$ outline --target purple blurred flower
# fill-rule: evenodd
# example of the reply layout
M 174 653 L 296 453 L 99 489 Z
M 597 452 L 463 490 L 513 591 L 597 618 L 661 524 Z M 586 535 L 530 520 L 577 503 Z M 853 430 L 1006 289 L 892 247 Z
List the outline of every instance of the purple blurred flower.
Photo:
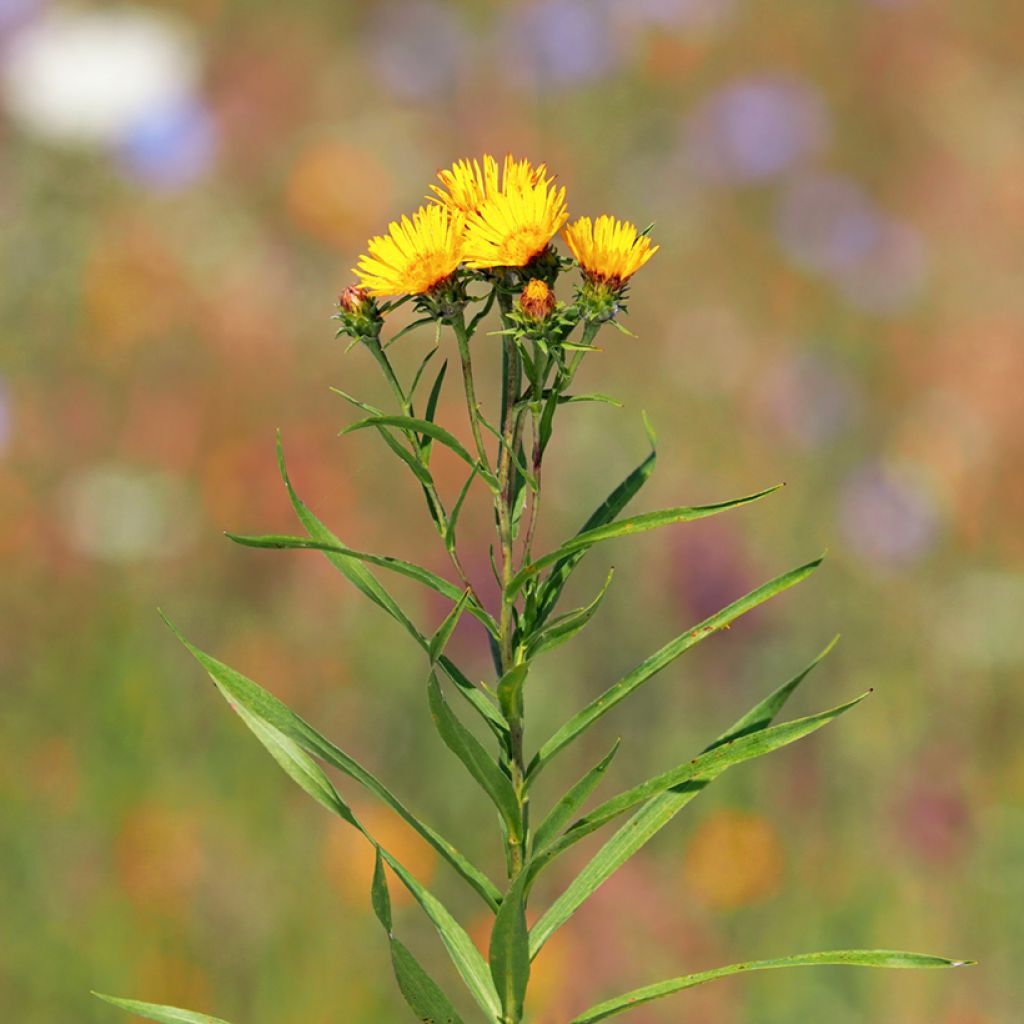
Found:
M 763 399 L 767 415 L 787 437 L 803 448 L 814 448 L 832 439 L 846 426 L 854 412 L 857 403 L 852 380 L 848 374 L 843 374 L 835 364 L 820 354 L 804 352 L 789 356 L 769 370 L 764 386 Z
M 828 115 L 821 97 L 808 83 L 780 76 L 763 76 L 737 80 L 704 100 L 692 114 L 685 127 L 685 145 L 688 158 L 695 174 L 706 181 L 738 184 L 758 182 L 776 177 L 821 148 L 828 133 Z
M 923 557 L 933 545 L 938 531 L 938 513 L 932 496 L 917 476 L 908 469 L 873 463 L 856 471 L 845 483 L 840 498 L 840 525 L 847 544 L 856 555 L 877 565 L 907 565 Z
M 369 28 L 367 63 L 385 87 L 401 98 L 425 101 L 454 87 L 458 79 L 461 55 L 468 51 L 468 40 L 460 19 L 450 6 L 418 0 L 405 3 L 374 5 L 376 9 Z
M 927 251 L 921 236 L 909 225 L 896 221 L 888 221 L 882 225 L 874 244 L 863 259 L 840 270 L 839 281 L 844 297 L 855 307 L 878 314 L 892 313 L 904 308 L 916 299 L 924 286 L 927 275 Z
M 524 86 L 546 86 L 563 87 L 594 80 L 608 73 L 618 61 L 619 52 L 608 14 L 603 5 L 589 0 L 541 0 L 536 3 L 514 7 L 498 25 L 498 36 L 505 58 L 504 63 L 515 81 Z
M 777 228 L 782 246 L 796 263 L 806 269 L 832 274 L 862 263 L 876 247 L 882 230 L 881 218 L 874 204 L 863 189 L 853 180 L 841 176 L 815 174 L 801 177 L 789 185 L 781 195 L 777 215 Z
M 735 0 L 631 0 L 627 6 L 610 0 L 608 7 L 613 13 L 620 12 L 624 20 L 631 24 L 643 23 L 668 27 L 700 26 L 721 21 L 732 12 L 735 6 Z
M 185 101 L 150 111 L 126 132 L 117 148 L 119 162 L 129 176 L 152 188 L 171 190 L 185 186 L 200 178 L 213 162 L 217 146 L 216 125 L 208 109 L 195 100 Z
M 0 46 L 2 46 L 5 36 L 15 31 L 25 25 L 42 11 L 44 0 L 0 0 Z

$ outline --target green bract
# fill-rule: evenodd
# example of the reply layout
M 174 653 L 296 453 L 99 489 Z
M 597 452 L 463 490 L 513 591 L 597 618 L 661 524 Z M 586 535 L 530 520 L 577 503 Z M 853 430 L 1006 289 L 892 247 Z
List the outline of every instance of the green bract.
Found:
M 619 747 L 619 743 L 539 815 L 533 812 L 531 786 L 559 753 L 639 688 L 697 644 L 814 573 L 820 558 L 782 573 L 670 639 L 620 679 L 612 681 L 527 755 L 527 712 L 532 700 L 544 700 L 530 680 L 533 664 L 551 649 L 578 637 L 597 615 L 612 578 L 580 608 L 561 608 L 564 588 L 581 559 L 608 542 L 626 546 L 630 535 L 729 512 L 769 496 L 775 486 L 737 499 L 623 515 L 655 469 L 654 434 L 648 429 L 652 450 L 583 522 L 578 532 L 547 552 L 533 551 L 544 478 L 544 462 L 560 409 L 586 400 L 617 403 L 605 396 L 572 394 L 573 380 L 602 327 L 621 312 L 621 290 L 598 309 L 594 282 L 583 285 L 572 304 L 559 304 L 548 290 L 571 263 L 548 252 L 534 267 L 467 273 L 447 281 L 444 294 L 416 302 L 422 319 L 384 339 L 381 329 L 399 302 L 381 308 L 358 288 L 346 291 L 339 320 L 356 345 L 368 351 L 388 382 L 397 408 L 386 412 L 341 392 L 362 414 L 340 433 L 372 428 L 413 478 L 452 567 L 448 576 L 388 555 L 367 553 L 337 537 L 297 496 L 278 448 L 280 473 L 301 529 L 300 535 L 227 536 L 243 546 L 318 552 L 398 625 L 423 652 L 423 701 L 441 739 L 495 808 L 481 827 L 494 827 L 504 856 L 505 876 L 500 885 L 404 803 L 392 788 L 260 686 L 179 637 L 241 719 L 289 776 L 321 805 L 360 833 L 376 852 L 370 902 L 385 933 L 398 986 L 414 1017 L 424 1022 L 514 1024 L 522 1022 L 532 962 L 548 940 L 613 873 L 728 769 L 796 742 L 854 708 L 861 696 L 802 718 L 775 722 L 791 694 L 832 647 L 743 715 L 702 751 L 679 751 L 677 764 L 587 808 Z M 494 917 L 486 959 L 451 913 L 369 832 L 324 772 L 323 765 L 333 767 L 411 826 L 478 896 Z M 655 983 L 598 1004 L 574 1017 L 574 1024 L 591 1024 L 670 994 L 728 975 L 792 966 L 847 965 L 899 968 L 957 966 L 965 962 L 903 952 L 846 950 L 750 961 Z M 426 913 L 477 1007 L 468 1018 L 395 936 L 386 865 Z M 492 606 L 462 566 L 457 527 L 468 493 L 482 487 L 492 503 L 497 535 L 490 558 L 500 591 Z M 557 898 L 528 919 L 532 884 L 548 864 L 583 838 L 603 830 L 605 841 Z M 489 684 L 475 685 L 446 653 L 449 639 L 464 615 L 478 620 L 490 638 L 495 671 Z M 411 578 L 450 603 L 449 611 L 433 634 L 424 631 L 384 587 L 377 569 Z M 411 329 L 430 324 L 434 339 L 409 383 L 404 385 L 390 363 L 388 347 Z M 479 342 L 503 348 L 502 379 L 486 391 L 491 413 L 479 401 L 471 353 Z M 469 429 L 436 421 L 449 364 L 459 361 Z M 225 1024 L 212 1016 L 102 995 L 108 1002 L 152 1020 L 177 1024 Z M 441 494 L 430 465 L 439 445 L 465 464 L 465 481 L 454 495 Z M 480 717 L 486 743 L 463 720 L 467 711 Z M 486 337 L 482 324 L 495 309 L 501 326 Z M 440 345 L 448 357 L 426 373 Z M 532 281 L 532 294 L 522 303 L 518 295 Z

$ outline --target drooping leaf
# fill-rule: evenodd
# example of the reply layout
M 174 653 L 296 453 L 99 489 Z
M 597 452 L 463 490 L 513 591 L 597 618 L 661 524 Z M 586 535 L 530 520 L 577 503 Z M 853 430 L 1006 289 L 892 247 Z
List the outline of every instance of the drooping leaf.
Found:
M 529 662 L 512 667 L 498 682 L 497 687 L 499 703 L 506 718 L 510 722 L 523 716 L 523 688 L 530 669 Z
M 620 747 L 621 740 L 617 739 L 608 753 L 575 784 L 555 805 L 535 830 L 533 838 L 533 847 L 535 855 L 542 854 L 549 845 L 569 823 L 592 791 L 596 788 Z
M 404 628 L 424 652 L 428 652 L 428 641 L 366 566 L 356 558 L 330 551 L 325 551 L 326 558 L 362 593 L 385 611 Z M 507 735 L 507 726 L 497 709 L 482 691 L 478 688 L 446 657 L 441 657 L 440 665 L 463 697 L 480 715 L 500 741 Z M 315 541 L 341 548 L 345 547 L 339 538 L 329 530 L 299 498 L 292 485 L 286 469 L 280 433 L 277 435 L 277 450 L 279 469 L 290 500 L 297 516 L 311 538 Z
M 265 723 L 312 755 L 343 772 L 388 806 L 428 842 L 481 896 L 495 910 L 501 897 L 496 887 L 447 840 L 408 809 L 378 778 L 293 712 L 282 702 L 250 679 L 202 651 L 187 641 L 168 618 L 164 616 L 165 621 L 178 638 L 208 673 L 220 692 L 235 710 L 250 716 L 253 721 Z M 341 813 L 328 792 L 321 793 L 331 802 L 331 809 Z M 253 727 L 248 717 L 246 723 Z
M 373 415 L 352 424 L 342 430 L 342 436 L 368 427 L 391 426 L 420 433 L 434 439 L 446 447 L 469 465 L 477 467 L 482 478 L 496 491 L 497 481 L 490 469 L 480 464 L 458 440 L 453 434 L 437 424 L 421 418 L 393 415 Z
M 604 802 L 577 821 L 559 838 L 551 844 L 535 870 L 613 819 L 663 792 L 687 786 L 695 793 L 730 767 L 775 751 L 812 733 L 859 703 L 867 694 L 823 712 L 742 735 L 710 748 L 698 756 L 627 790 Z
M 459 605 L 464 602 L 465 594 L 463 590 L 442 577 L 425 568 L 398 558 L 357 551 L 339 544 L 331 544 L 305 538 L 285 535 L 242 535 L 225 531 L 225 537 L 242 546 L 263 549 L 292 550 L 313 550 L 338 554 L 387 569 L 417 581 Z M 468 601 L 464 607 L 491 632 L 497 634 L 498 628 L 492 617 L 474 601 Z
M 777 485 L 760 492 L 737 499 L 701 506 L 676 507 L 638 515 L 599 526 L 578 534 L 559 547 L 525 566 L 514 575 L 506 587 L 506 596 L 509 600 L 516 595 L 528 579 L 535 576 L 545 567 L 577 552 L 585 551 L 598 543 L 622 536 L 635 534 L 671 524 L 693 521 L 752 503 L 778 490 L 783 485 Z
M 528 773 L 528 781 L 532 781 L 557 753 L 582 732 L 641 685 L 688 650 L 713 633 L 728 626 L 739 617 L 804 579 L 822 563 L 820 558 L 779 576 L 744 596 L 669 642 L 578 712 L 544 743 L 531 762 Z
M 530 971 L 529 941 L 525 912 L 525 895 L 527 879 L 525 873 L 520 873 L 503 900 L 493 927 L 489 949 L 489 960 L 492 977 L 502 1005 L 503 1020 L 512 1021 L 521 1020 Z
M 449 707 L 442 693 L 435 674 L 432 671 L 428 684 L 428 694 L 431 714 L 440 735 L 445 744 L 459 759 L 495 805 L 512 834 L 519 835 L 520 828 L 518 804 L 510 781 L 502 772 L 494 758 L 490 756 L 473 734 L 469 732 Z
M 634 815 L 614 833 L 539 920 L 531 931 L 531 952 L 534 956 L 544 943 L 611 875 L 637 852 L 688 803 L 719 775 L 733 765 L 779 748 L 804 736 L 833 720 L 864 698 L 857 699 L 826 712 L 744 737 L 700 756 L 706 759 L 697 771 L 684 766 L 607 802 L 589 815 L 564 838 L 568 846 L 606 821 L 636 804 L 636 795 L 649 790 L 652 794 Z M 563 848 L 558 841 L 549 849 L 544 858 L 549 861 Z M 671 788 L 658 790 L 667 781 L 673 782 Z
M 164 1024 L 228 1024 L 225 1020 L 204 1014 L 169 1006 L 116 997 L 93 991 L 92 995 L 114 1006 L 141 1017 Z
M 411 953 L 393 934 L 389 894 L 382 855 L 378 848 L 375 858 L 375 866 L 371 893 L 374 910 L 388 937 L 393 967 L 400 991 L 410 1007 L 423 1024 L 462 1024 L 461 1019 L 448 998 Z
M 534 657 L 545 651 L 550 650 L 569 640 L 587 625 L 600 606 L 614 576 L 614 569 L 611 568 L 601 589 L 595 598 L 587 605 L 566 613 L 553 619 L 548 625 L 536 633 L 529 645 L 530 656 Z
M 768 727 L 806 677 L 834 648 L 839 639 L 838 634 L 812 661 L 793 677 L 762 700 L 757 705 L 735 722 L 720 736 L 705 749 L 709 750 L 740 737 Z
M 613 521 L 623 510 L 650 477 L 656 465 L 657 456 L 653 435 L 650 434 L 652 449 L 649 455 L 629 473 L 588 518 L 578 532 L 577 536 Z M 538 623 L 543 623 L 553 610 L 567 581 L 573 570 L 586 553 L 584 549 L 565 556 L 554 565 L 543 586 Z
M 853 966 L 904 969 L 930 969 L 969 966 L 974 962 L 906 952 L 883 950 L 841 950 L 796 955 L 780 958 L 745 962 L 679 977 L 637 989 L 597 1005 L 574 1018 L 569 1024 L 592 1024 L 676 992 L 727 976 L 755 971 L 804 966 Z

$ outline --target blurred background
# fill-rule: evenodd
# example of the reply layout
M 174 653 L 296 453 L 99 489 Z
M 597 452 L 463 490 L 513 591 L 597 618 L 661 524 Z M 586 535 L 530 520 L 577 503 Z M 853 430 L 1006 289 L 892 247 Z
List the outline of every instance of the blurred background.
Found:
M 328 317 L 367 236 L 420 203 L 436 169 L 485 150 L 546 160 L 568 187 L 573 214 L 611 212 L 654 226 L 662 251 L 634 282 L 628 338 L 608 330 L 582 372 L 585 389 L 616 393 L 625 407 L 568 407 L 549 469 L 540 545 L 556 545 L 646 452 L 641 409 L 660 433 L 660 467 L 633 509 L 729 498 L 785 479 L 786 491 L 755 507 L 595 550 L 571 591 L 586 602 L 612 561 L 619 569 L 594 634 L 559 650 L 530 678 L 536 742 L 655 647 L 765 579 L 829 549 L 826 566 L 810 580 L 685 656 L 562 757 L 535 799 L 542 805 L 623 736 L 604 796 L 686 759 L 842 631 L 843 641 L 790 705 L 802 715 L 876 688 L 857 711 L 807 741 L 726 775 L 623 869 L 549 945 L 534 971 L 532 1021 L 554 1024 L 625 988 L 739 959 L 846 946 L 908 948 L 982 960 L 969 973 L 788 972 L 721 982 L 632 1014 L 631 1021 L 703 1024 L 991 1024 L 1019 1019 L 1024 928 L 1024 755 L 1019 674 L 1024 658 L 1023 290 L 1024 224 L 1024 8 L 1006 1 L 521 0 L 517 2 L 189 0 L 122 5 L 0 1 L 0 660 L 4 709 L 0 719 L 0 1018 L 30 1024 L 116 1020 L 89 988 L 201 1009 L 241 1024 L 407 1020 L 368 902 L 369 852 L 288 781 L 225 707 L 155 614 L 160 604 L 194 641 L 285 698 L 498 876 L 498 829 L 427 722 L 422 655 L 317 554 L 238 550 L 220 531 L 295 531 L 273 456 L 279 426 L 298 493 L 350 544 L 445 567 L 416 490 L 373 435 L 335 436 L 353 416 L 331 384 L 383 405 L 389 398 L 365 352 L 344 353 Z M 372 828 L 485 939 L 481 906 L 399 823 L 341 784 Z M 454 993 L 458 986 L 430 929 L 394 888 L 398 931 Z M 487 515 L 479 503 L 467 517 L 463 557 L 485 584 Z M 387 581 L 426 629 L 446 610 L 410 585 Z M 471 676 L 488 672 L 482 639 L 470 628 L 453 642 Z M 551 899 L 594 847 L 580 845 L 537 894 Z M 479 337 L 480 381 L 493 399 L 496 344 Z M 413 334 L 392 351 L 408 373 L 431 341 Z M 453 377 L 441 407 L 456 432 L 465 431 Z M 456 469 L 437 457 L 444 487 L 458 486 Z

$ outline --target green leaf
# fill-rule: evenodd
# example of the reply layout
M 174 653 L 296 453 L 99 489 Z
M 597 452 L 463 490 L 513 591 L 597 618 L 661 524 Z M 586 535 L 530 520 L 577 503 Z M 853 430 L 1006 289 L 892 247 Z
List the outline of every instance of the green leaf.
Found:
M 553 619 L 550 624 L 535 634 L 529 645 L 530 656 L 534 657 L 543 652 L 552 649 L 569 640 L 587 625 L 600 606 L 614 575 L 614 567 L 609 572 L 603 585 L 596 597 L 587 605 L 566 613 Z
M 518 806 L 510 781 L 502 772 L 496 761 L 489 755 L 473 734 L 469 732 L 450 709 L 440 689 L 435 673 L 431 672 L 428 684 L 428 694 L 431 713 L 438 731 L 446 746 L 460 759 L 471 775 L 480 785 L 498 809 L 511 834 L 519 836 L 521 829 Z
M 390 901 L 381 851 L 377 849 L 371 894 L 374 910 L 388 937 L 393 967 L 400 991 L 410 1007 L 423 1024 L 462 1024 L 461 1019 L 445 994 L 406 947 L 393 936 Z
M 652 449 L 650 454 L 628 474 L 588 518 L 578 532 L 579 536 L 614 520 L 628 504 L 652 474 L 656 464 L 657 456 L 653 437 L 650 433 Z M 585 549 L 571 553 L 558 561 L 549 574 L 542 591 L 538 623 L 545 621 L 555 607 L 564 586 L 575 567 L 585 554 Z
M 253 723 L 264 723 L 309 753 L 343 772 L 388 806 L 428 842 L 482 897 L 495 910 L 501 897 L 495 886 L 446 839 L 418 818 L 374 775 L 288 708 L 283 702 L 240 673 L 200 650 L 185 639 L 172 622 L 163 616 L 172 631 L 206 671 L 228 703 L 246 717 L 246 724 L 255 729 Z M 326 798 L 331 809 L 341 812 L 334 802 L 338 795 L 331 796 L 319 782 L 320 795 L 313 794 L 322 804 Z M 258 732 L 261 740 L 274 739 Z
M 823 712 L 746 734 L 712 747 L 697 757 L 631 788 L 606 801 L 579 820 L 539 858 L 534 873 L 572 845 L 623 813 L 667 790 L 696 793 L 730 767 L 777 750 L 810 734 L 853 707 L 866 697 L 866 693 L 853 700 Z
M 431 663 L 435 664 L 442 655 L 453 632 L 458 623 L 462 613 L 470 599 L 471 591 L 467 588 L 452 609 L 442 622 L 429 642 L 429 654 Z
M 575 395 L 562 394 L 558 396 L 558 403 L 563 404 L 589 402 L 593 402 L 612 405 L 617 408 L 622 408 L 622 402 L 610 396 L 599 393 L 588 393 Z
M 554 932 L 612 875 L 712 781 L 734 765 L 780 748 L 805 736 L 831 721 L 858 703 L 863 696 L 825 712 L 768 729 L 734 741 L 703 754 L 689 763 L 646 782 L 600 806 L 575 825 L 544 854 L 543 862 L 548 862 L 570 845 L 642 800 L 646 801 L 636 814 L 615 832 L 538 921 L 531 932 L 531 951 L 533 956 Z M 535 874 L 543 864 L 539 862 Z
M 716 631 L 729 626 L 734 620 L 809 576 L 822 562 L 820 558 L 779 576 L 744 596 L 669 642 L 586 706 L 561 727 L 540 749 L 530 764 L 527 781 L 532 781 L 559 751 L 629 694 L 688 650 Z
M 562 797 L 536 829 L 533 840 L 533 847 L 536 854 L 542 854 L 545 849 L 571 820 L 587 798 L 599 783 L 620 747 L 621 740 L 617 739 L 609 752 L 574 785 L 566 795 Z
M 459 605 L 460 603 L 492 633 L 497 634 L 499 628 L 491 616 L 472 600 L 465 604 L 466 595 L 462 589 L 440 576 L 425 568 L 398 558 L 357 551 L 340 544 L 330 544 L 304 538 L 285 535 L 242 535 L 225 531 L 225 537 L 242 546 L 263 549 L 294 550 L 314 550 L 339 554 L 381 567 L 415 580 Z
M 725 743 L 765 728 L 770 724 L 785 705 L 797 688 L 816 666 L 832 651 L 839 639 L 838 634 L 812 661 L 797 674 L 759 703 L 734 723 L 705 750 L 710 750 Z
M 600 526 L 580 533 L 554 550 L 523 567 L 509 582 L 505 591 L 507 600 L 515 597 L 526 581 L 534 576 L 545 567 L 577 552 L 586 551 L 595 544 L 622 536 L 635 534 L 675 523 L 693 521 L 752 503 L 778 490 L 782 485 L 777 485 L 760 492 L 737 499 L 704 506 L 678 507 L 642 514 Z
M 796 955 L 774 959 L 743 962 L 711 970 L 679 977 L 637 989 L 597 1005 L 574 1018 L 569 1024 L 592 1024 L 676 992 L 731 975 L 756 971 L 793 967 L 826 965 L 905 969 L 928 969 L 970 966 L 973 962 L 914 953 L 884 950 L 843 950 Z
M 358 558 L 326 549 L 325 554 L 329 561 L 362 593 L 385 611 L 402 626 L 424 651 L 428 653 L 428 642 L 388 592 Z M 460 693 L 474 708 L 501 741 L 507 734 L 507 726 L 500 714 L 484 693 L 478 688 L 446 657 L 441 657 L 440 664 Z M 300 521 L 313 540 L 334 547 L 345 549 L 340 539 L 327 528 L 299 498 L 290 481 L 284 459 L 280 431 L 277 437 L 278 464 L 289 498 Z
M 224 1020 L 207 1015 L 174 1007 L 120 998 L 94 991 L 90 994 L 112 1005 L 137 1015 L 162 1024 L 228 1024 Z
M 435 422 L 436 411 L 448 364 L 446 359 L 440 368 L 428 397 L 424 418 L 431 423 Z M 429 458 L 432 438 L 428 435 L 423 435 L 420 439 L 421 449 L 425 462 L 429 463 Z
M 523 688 L 530 669 L 529 663 L 525 663 L 515 666 L 502 676 L 497 685 L 499 703 L 506 718 L 510 722 L 523 716 Z
M 493 489 L 497 489 L 497 480 L 488 468 L 481 465 L 451 433 L 439 425 L 420 418 L 394 415 L 373 415 L 352 424 L 342 430 L 340 434 L 345 435 L 367 427 L 392 426 L 426 435 L 441 443 L 469 465 L 477 468 L 482 478 L 486 480 Z
M 460 491 L 456 501 L 449 516 L 444 538 L 446 549 L 450 552 L 455 551 L 456 541 L 456 529 L 458 520 L 471 485 L 477 474 L 477 470 L 475 466 Z
M 528 933 L 525 914 L 525 893 L 527 881 L 525 873 L 520 873 L 503 900 L 493 927 L 489 950 L 489 958 L 492 977 L 501 1001 L 503 1013 L 502 1021 L 517 1024 L 522 1018 L 522 1013 L 530 972 L 530 962 Z

